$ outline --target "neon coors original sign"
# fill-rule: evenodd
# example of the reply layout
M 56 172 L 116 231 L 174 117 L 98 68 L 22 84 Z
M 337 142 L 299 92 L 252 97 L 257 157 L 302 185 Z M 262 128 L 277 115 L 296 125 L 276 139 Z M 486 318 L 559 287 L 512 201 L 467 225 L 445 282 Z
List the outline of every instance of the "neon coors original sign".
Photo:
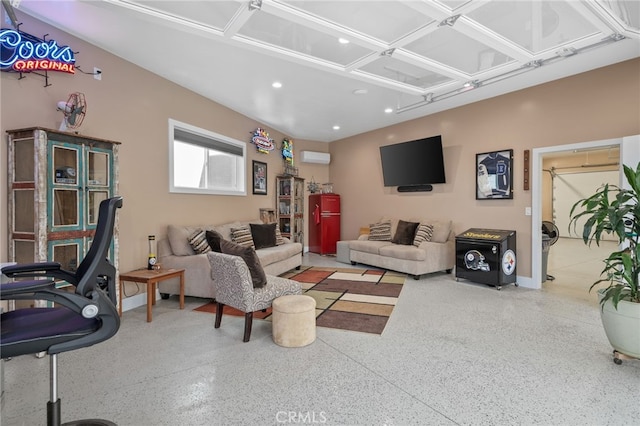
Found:
M 55 40 L 45 41 L 26 33 L 7 29 L 2 29 L 0 32 L 0 70 L 5 71 L 28 72 L 36 71 L 40 70 L 66 72 L 66 73 L 75 74 L 75 61 L 74 54 L 69 46 L 59 46 Z

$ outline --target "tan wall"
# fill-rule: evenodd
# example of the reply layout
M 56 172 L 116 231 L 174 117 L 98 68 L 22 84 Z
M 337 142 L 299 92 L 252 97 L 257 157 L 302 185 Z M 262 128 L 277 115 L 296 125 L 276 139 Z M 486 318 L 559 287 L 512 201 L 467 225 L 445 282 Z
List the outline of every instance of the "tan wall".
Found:
M 597 70 L 360 135 L 330 144 L 295 140 L 295 154 L 305 149 L 332 153 L 330 167 L 297 163 L 301 176 L 321 183 L 331 180 L 336 192 L 342 195 L 342 239 L 356 238 L 360 227 L 382 216 L 451 218 L 458 233 L 469 227 L 515 229 L 518 233 L 519 276 L 531 276 L 530 218 L 524 215 L 525 206 L 531 206 L 531 193 L 522 189 L 522 161 L 524 149 L 612 138 L 640 133 L 640 58 Z M 163 235 L 167 224 L 221 223 L 235 219 L 256 218 L 260 207 L 274 207 L 274 175 L 283 168 L 280 156 L 275 152 L 269 155 L 258 154 L 249 144 L 249 158 L 268 162 L 268 196 L 248 195 L 244 197 L 168 194 L 167 120 L 172 118 L 247 142 L 252 131 L 261 124 L 161 78 L 67 34 L 26 16 L 22 29 L 33 34 L 46 34 L 77 51 L 77 63 L 89 71 L 98 65 L 103 71 L 102 82 L 80 73 L 74 76 L 50 73 L 50 87 L 44 87 L 44 78 L 33 75 L 19 81 L 16 74 L 0 73 L 0 130 L 37 126 L 57 128 L 62 117 L 55 107 L 57 101 L 66 99 L 71 92 L 82 91 L 88 99 L 88 113 L 80 132 L 86 135 L 121 141 L 120 192 L 126 200 L 120 215 L 121 244 L 120 263 L 122 271 L 144 266 L 146 259 L 146 235 Z M 438 134 L 444 135 L 447 184 L 435 185 L 432 193 L 398 194 L 395 189 L 383 188 L 378 146 Z M 514 200 L 475 201 L 475 153 L 514 148 Z M 2 204 L 0 222 L 0 261 L 7 260 L 6 195 L 6 175 L 0 174 L 0 197 Z M 6 143 L 0 146 L 1 171 L 6 169 Z M 278 145 L 285 135 L 267 128 Z
M 97 81 L 91 75 L 50 73 L 50 87 L 44 87 L 44 77 L 29 75 L 20 81 L 14 73 L 0 73 L 0 129 L 3 135 L 9 129 L 37 126 L 58 129 L 63 115 L 55 109 L 58 100 L 67 100 L 69 93 L 79 91 L 85 93 L 88 105 L 87 114 L 80 131 L 84 135 L 122 142 L 120 153 L 120 193 L 124 198 L 124 205 L 120 212 L 120 269 L 124 271 L 145 266 L 147 254 L 147 234 L 164 235 L 167 224 L 214 224 L 240 219 L 258 219 L 260 207 L 275 207 L 275 175 L 283 171 L 281 155 L 277 150 L 267 155 L 256 152 L 255 146 L 248 143 L 247 177 L 248 193 L 246 197 L 176 194 L 168 193 L 168 119 L 171 118 L 240 140 L 249 142 L 253 130 L 264 125 L 200 96 L 76 38 L 26 16 L 20 29 L 35 35 L 49 33 L 48 37 L 79 52 L 76 56 L 77 65 L 92 71 L 95 65 L 103 70 L 102 81 Z M 0 198 L 2 202 L 0 222 L 0 261 L 7 261 L 7 213 L 6 142 L 0 146 Z M 267 196 L 251 194 L 251 162 L 253 158 L 268 163 L 268 192 Z M 328 166 L 297 163 L 300 176 L 320 182 L 328 181 Z M 294 153 L 297 157 L 302 150 L 329 152 L 329 144 L 310 141 L 294 140 Z M 266 128 L 279 147 L 285 135 Z
M 531 217 L 525 215 L 525 207 L 531 206 L 531 191 L 523 191 L 523 151 L 529 149 L 621 137 L 640 133 L 640 58 L 450 110 L 331 143 L 332 160 L 330 174 L 336 191 L 343 196 L 342 239 L 357 237 L 359 228 L 385 215 L 401 218 L 419 217 L 452 218 L 457 233 L 473 226 L 517 230 L 518 275 L 531 277 Z M 393 188 L 384 188 L 378 146 L 441 134 L 443 139 L 447 184 L 435 185 L 432 192 L 400 194 Z M 475 200 L 475 153 L 514 149 L 514 196 L 512 200 Z

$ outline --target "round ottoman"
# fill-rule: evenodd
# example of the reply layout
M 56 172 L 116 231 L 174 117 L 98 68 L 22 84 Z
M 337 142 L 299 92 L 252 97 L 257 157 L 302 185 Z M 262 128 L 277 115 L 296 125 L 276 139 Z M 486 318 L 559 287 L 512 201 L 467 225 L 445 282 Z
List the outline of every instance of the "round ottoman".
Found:
M 312 297 L 305 295 L 287 295 L 276 298 L 272 303 L 272 325 L 273 329 L 272 333 L 274 342 L 279 345 L 285 347 L 300 347 L 308 345 L 315 341 L 316 335 L 316 315 L 315 311 L 316 303 Z

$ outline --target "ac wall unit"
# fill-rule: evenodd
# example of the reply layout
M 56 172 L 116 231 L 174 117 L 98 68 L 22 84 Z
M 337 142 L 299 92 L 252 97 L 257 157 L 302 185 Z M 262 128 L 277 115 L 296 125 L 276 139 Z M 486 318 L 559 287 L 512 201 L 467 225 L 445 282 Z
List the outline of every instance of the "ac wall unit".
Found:
M 301 151 L 301 160 L 303 163 L 330 164 L 330 154 L 328 153 L 309 151 Z

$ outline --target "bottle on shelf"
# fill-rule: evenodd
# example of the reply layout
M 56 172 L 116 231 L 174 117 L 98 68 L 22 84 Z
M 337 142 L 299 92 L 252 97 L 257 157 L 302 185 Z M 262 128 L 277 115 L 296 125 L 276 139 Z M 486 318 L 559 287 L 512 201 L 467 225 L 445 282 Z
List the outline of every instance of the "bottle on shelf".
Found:
M 149 235 L 148 238 L 149 251 L 148 258 L 148 264 L 147 269 L 149 270 L 153 270 L 157 262 L 156 240 L 154 235 Z

